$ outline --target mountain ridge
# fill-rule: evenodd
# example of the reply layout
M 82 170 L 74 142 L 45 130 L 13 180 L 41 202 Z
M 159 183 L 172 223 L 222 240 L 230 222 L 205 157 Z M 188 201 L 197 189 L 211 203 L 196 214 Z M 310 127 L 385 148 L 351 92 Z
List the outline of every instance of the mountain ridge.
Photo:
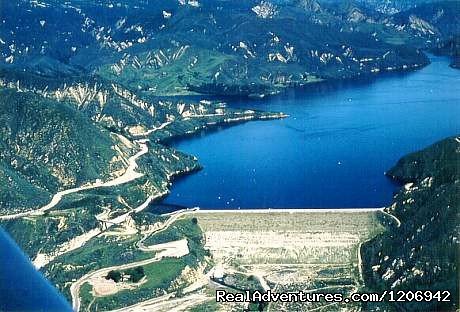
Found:
M 452 136 L 421 151 L 410 154 L 403 158 L 386 174 L 406 185 L 395 195 L 393 204 L 385 210 L 400 220 L 400 226 L 389 225 L 388 230 L 364 244 L 361 251 L 365 284 L 368 288 L 375 291 L 391 290 L 424 291 L 450 291 L 449 303 L 436 300 L 425 302 L 402 302 L 379 304 L 369 304 L 367 308 L 372 312 L 383 308 L 398 311 L 452 311 L 458 308 L 458 283 L 459 243 L 460 197 L 460 139 Z

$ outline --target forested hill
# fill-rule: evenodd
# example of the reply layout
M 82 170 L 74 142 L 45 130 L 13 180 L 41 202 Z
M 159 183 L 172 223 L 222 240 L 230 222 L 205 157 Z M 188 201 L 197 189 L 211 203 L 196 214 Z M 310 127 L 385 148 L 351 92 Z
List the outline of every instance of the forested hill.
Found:
M 29 92 L 17 92 L 11 89 L 0 88 L 0 213 L 13 209 L 24 209 L 46 204 L 49 200 L 52 194 L 63 188 L 69 188 L 99 179 L 107 178 L 109 171 L 115 170 L 116 164 L 110 166 L 111 159 L 117 155 L 111 146 L 117 143 L 108 133 L 90 121 L 79 111 L 67 103 L 60 103 Z M 123 169 L 122 164 L 118 164 L 119 169 Z
M 115 82 L 129 89 L 156 95 L 181 95 L 196 92 L 217 94 L 262 95 L 278 92 L 284 88 L 312 83 L 325 79 L 343 79 L 389 71 L 417 69 L 427 64 L 428 60 L 420 50 L 432 48 L 436 42 L 456 34 L 460 8 L 453 2 L 432 2 L 416 8 L 406 5 L 389 6 L 373 5 L 375 1 L 279 0 L 268 1 L 250 0 L 233 1 L 225 0 L 171 0 L 157 1 L 121 0 L 114 4 L 103 1 L 21 1 L 2 1 L 0 8 L 3 21 L 3 30 L 0 34 L 0 77 L 8 81 L 27 80 L 28 74 L 56 78 L 68 84 L 81 77 L 94 76 Z
M 448 290 L 451 294 L 451 302 L 418 302 L 406 303 L 400 302 L 388 308 L 398 311 L 454 311 L 458 306 L 459 223 L 460 171 L 460 139 L 452 137 L 435 144 L 423 150 L 404 157 L 387 174 L 393 178 L 406 184 L 394 198 L 394 203 L 386 210 L 401 221 L 399 228 L 395 225 L 382 234 L 364 244 L 361 251 L 363 257 L 365 282 L 368 287 L 376 291 L 391 290 Z M 370 306 L 369 310 L 377 310 L 377 306 Z

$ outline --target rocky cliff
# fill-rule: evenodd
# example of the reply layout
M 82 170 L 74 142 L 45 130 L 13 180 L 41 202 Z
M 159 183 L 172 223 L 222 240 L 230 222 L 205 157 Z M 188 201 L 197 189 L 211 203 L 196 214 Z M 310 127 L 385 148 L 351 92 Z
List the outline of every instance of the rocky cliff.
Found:
M 460 138 L 447 139 L 425 149 L 402 158 L 387 174 L 406 185 L 395 195 L 393 204 L 385 210 L 400 220 L 400 225 L 391 225 L 387 231 L 364 244 L 361 251 L 364 263 L 364 274 L 366 285 L 373 290 L 381 291 L 386 290 L 447 290 L 451 292 L 450 302 L 397 302 L 385 307 L 385 310 L 408 311 L 454 311 L 458 306 L 459 223 L 460 193 Z M 368 306 L 369 310 L 378 310 L 378 306 Z

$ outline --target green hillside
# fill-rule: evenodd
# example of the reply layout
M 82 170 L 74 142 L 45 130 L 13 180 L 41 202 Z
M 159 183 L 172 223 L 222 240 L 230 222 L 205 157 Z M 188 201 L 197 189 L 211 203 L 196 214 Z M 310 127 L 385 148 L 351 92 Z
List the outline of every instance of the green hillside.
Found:
M 425 149 L 402 158 L 387 174 L 406 185 L 395 197 L 393 204 L 386 210 L 401 221 L 400 227 L 392 226 L 385 232 L 363 245 L 362 252 L 366 285 L 371 289 L 379 291 L 390 290 L 446 290 L 450 291 L 450 302 L 400 302 L 389 304 L 386 309 L 398 311 L 453 311 L 458 308 L 458 289 L 459 235 L 458 226 L 460 218 L 460 144 L 458 138 L 449 138 Z M 370 305 L 368 310 L 377 311 L 380 305 Z
M 68 188 L 101 178 L 107 177 L 109 162 L 116 152 L 110 148 L 114 143 L 108 132 L 96 126 L 78 111 L 66 103 L 53 101 L 28 92 L 17 92 L 12 90 L 2 89 L 0 93 L 0 174 L 5 182 L 0 185 L 0 206 L 2 210 L 12 208 L 25 209 L 45 203 L 51 194 L 61 189 Z
M 279 92 L 285 88 L 302 85 L 326 79 L 344 79 L 384 72 L 416 69 L 428 64 L 428 59 L 419 49 L 434 47 L 437 41 L 454 35 L 458 28 L 455 23 L 459 8 L 450 2 L 437 2 L 418 7 L 401 6 L 410 10 L 391 15 L 378 11 L 374 6 L 359 2 L 315 1 L 262 1 L 246 0 L 237 2 L 225 0 L 179 1 L 168 0 L 153 3 L 142 1 L 120 1 L 115 8 L 106 3 L 73 0 L 64 4 L 59 1 L 48 1 L 45 5 L 35 8 L 35 3 L 23 2 L 2 2 L 5 30 L 1 36 L 0 61 L 1 77 L 8 81 L 25 80 L 34 75 L 48 78 L 59 77 L 60 83 L 73 83 L 76 79 L 103 78 L 129 89 L 157 96 L 209 93 L 219 95 L 261 96 Z M 40 84 L 36 88 L 56 87 L 52 78 L 46 85 Z M 436 18 L 438 11 L 445 12 Z

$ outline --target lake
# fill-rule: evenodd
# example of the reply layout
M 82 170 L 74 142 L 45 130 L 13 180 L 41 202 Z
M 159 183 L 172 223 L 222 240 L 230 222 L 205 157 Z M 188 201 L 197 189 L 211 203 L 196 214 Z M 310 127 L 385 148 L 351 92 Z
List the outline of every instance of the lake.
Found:
M 251 122 L 213 131 L 205 131 L 194 137 L 176 141 L 173 146 L 182 151 L 197 156 L 204 169 L 199 172 L 180 178 L 173 183 L 171 194 L 165 199 L 165 203 L 206 208 L 284 208 L 381 207 L 390 203 L 393 195 L 399 186 L 383 174 L 402 156 L 425 147 L 440 139 L 460 133 L 460 71 L 450 68 L 448 59 L 432 56 L 430 65 L 418 71 L 394 74 L 385 74 L 357 81 L 323 83 L 286 93 L 263 100 L 236 99 L 228 101 L 229 106 L 283 112 L 289 114 L 289 119 Z

